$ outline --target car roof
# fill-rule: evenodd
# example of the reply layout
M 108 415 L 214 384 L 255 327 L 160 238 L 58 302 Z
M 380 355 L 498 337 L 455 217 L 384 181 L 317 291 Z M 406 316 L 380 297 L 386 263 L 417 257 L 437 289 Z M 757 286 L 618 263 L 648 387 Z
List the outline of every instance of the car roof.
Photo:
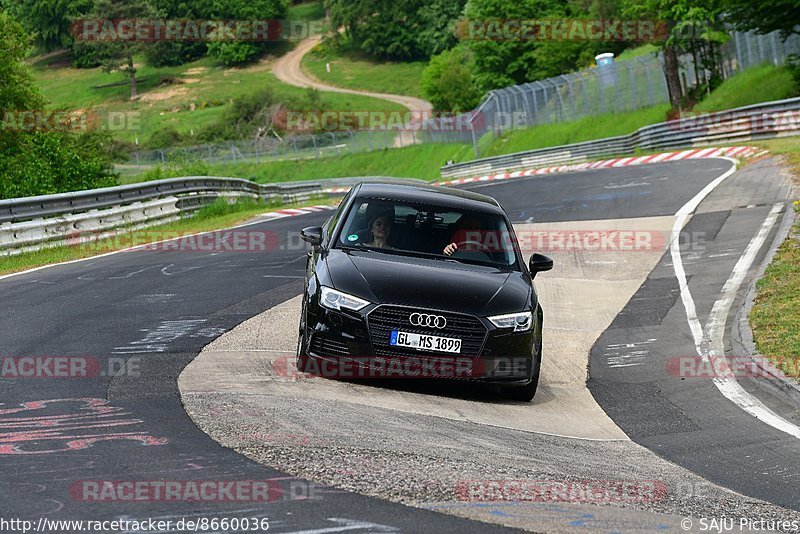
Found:
M 503 210 L 495 199 L 489 196 L 467 191 L 446 187 L 423 184 L 413 184 L 398 182 L 382 181 L 384 182 L 375 182 L 361 183 L 359 188 L 356 192 L 356 197 L 363 197 L 434 204 L 449 207 L 478 211 L 485 211 L 502 214 Z

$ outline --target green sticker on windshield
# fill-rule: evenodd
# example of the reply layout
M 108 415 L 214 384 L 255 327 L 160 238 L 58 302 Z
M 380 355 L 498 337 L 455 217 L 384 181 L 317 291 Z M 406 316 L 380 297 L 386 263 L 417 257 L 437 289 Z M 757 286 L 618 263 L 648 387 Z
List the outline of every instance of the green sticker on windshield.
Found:
M 353 242 L 358 240 L 359 236 L 356 234 L 352 234 L 347 237 L 348 241 L 349 241 Z

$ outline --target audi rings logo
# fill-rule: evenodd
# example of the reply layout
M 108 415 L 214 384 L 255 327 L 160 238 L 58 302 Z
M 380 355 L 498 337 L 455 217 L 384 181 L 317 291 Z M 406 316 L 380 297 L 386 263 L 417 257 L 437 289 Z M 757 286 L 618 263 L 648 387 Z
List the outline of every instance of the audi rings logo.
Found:
M 447 322 L 445 317 L 438 315 L 434 315 L 418 313 L 412 313 L 409 318 L 410 323 L 415 326 L 442 329 L 446 326 Z

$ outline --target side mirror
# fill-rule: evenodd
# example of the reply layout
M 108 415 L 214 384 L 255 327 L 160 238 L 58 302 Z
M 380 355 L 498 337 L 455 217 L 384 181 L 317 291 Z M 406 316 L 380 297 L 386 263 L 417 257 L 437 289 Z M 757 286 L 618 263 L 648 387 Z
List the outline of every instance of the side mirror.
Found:
M 301 230 L 300 235 L 301 239 L 315 247 L 321 246 L 322 242 L 322 235 L 323 231 L 321 227 L 307 227 Z
M 533 278 L 536 274 L 540 272 L 550 271 L 553 267 L 553 260 L 550 258 L 541 254 L 533 253 L 529 261 L 529 269 Z

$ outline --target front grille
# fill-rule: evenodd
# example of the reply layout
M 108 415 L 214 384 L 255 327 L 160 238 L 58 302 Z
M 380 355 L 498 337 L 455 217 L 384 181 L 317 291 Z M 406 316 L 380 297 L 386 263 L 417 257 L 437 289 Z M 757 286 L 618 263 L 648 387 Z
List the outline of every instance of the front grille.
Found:
M 487 333 L 487 329 L 479 319 L 470 315 L 434 310 L 424 310 L 395 306 L 383 305 L 370 312 L 367 318 L 370 337 L 376 356 L 433 356 L 452 357 L 456 354 L 440 352 L 424 353 L 415 349 L 390 346 L 389 341 L 392 330 L 446 337 L 453 337 L 462 339 L 461 356 L 477 357 L 481 352 Z M 447 321 L 447 326 L 443 329 L 430 328 L 413 326 L 408 318 L 415 312 L 429 313 L 444 316 Z
M 311 352 L 316 355 L 322 357 L 345 356 L 351 355 L 349 349 L 346 343 L 327 338 L 324 335 L 316 334 L 312 335 L 311 346 Z

